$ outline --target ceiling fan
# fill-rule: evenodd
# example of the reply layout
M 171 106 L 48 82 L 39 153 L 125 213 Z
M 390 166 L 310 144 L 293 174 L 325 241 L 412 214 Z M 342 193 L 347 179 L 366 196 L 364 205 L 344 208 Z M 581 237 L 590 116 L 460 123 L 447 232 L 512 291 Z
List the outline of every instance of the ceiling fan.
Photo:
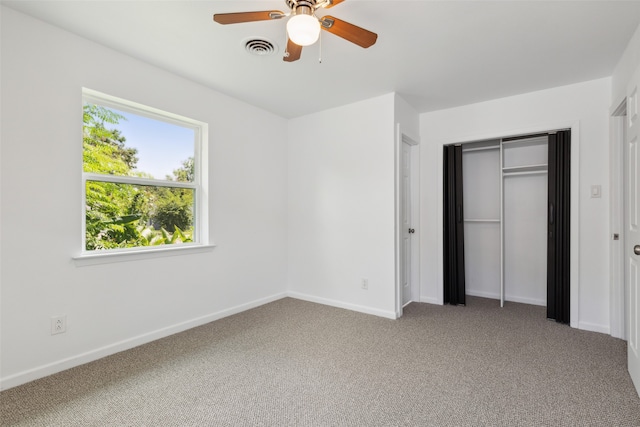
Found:
M 277 20 L 288 17 L 287 28 L 287 45 L 283 61 L 292 62 L 298 60 L 301 55 L 302 47 L 311 45 L 317 41 L 321 30 L 327 31 L 344 39 L 364 48 L 372 46 L 377 41 L 377 34 L 332 16 L 324 16 L 319 18 L 314 15 L 318 8 L 331 8 L 345 0 L 284 0 L 290 10 L 288 14 L 277 10 L 213 14 L 213 20 L 220 24 L 232 24 L 268 20 Z

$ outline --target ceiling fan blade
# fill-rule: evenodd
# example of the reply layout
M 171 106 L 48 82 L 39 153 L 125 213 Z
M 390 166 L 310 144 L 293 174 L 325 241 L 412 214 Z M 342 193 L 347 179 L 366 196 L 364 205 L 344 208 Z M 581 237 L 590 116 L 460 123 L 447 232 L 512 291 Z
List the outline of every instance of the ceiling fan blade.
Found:
M 222 24 L 230 24 L 277 19 L 282 18 L 286 16 L 283 12 L 275 10 L 270 11 L 241 12 L 235 13 L 228 13 L 214 14 L 212 19 L 216 22 Z
M 327 9 L 333 7 L 341 3 L 346 0 L 330 0 L 330 3 L 327 5 L 323 7 Z
M 294 43 L 289 39 L 288 38 L 287 45 L 285 55 L 283 59 L 284 61 L 288 62 L 292 62 L 297 60 L 300 59 L 302 48 L 302 46 L 300 46 Z
M 366 49 L 376 43 L 377 38 L 377 34 L 357 26 L 331 16 L 325 16 L 320 19 L 322 29 L 345 39 Z

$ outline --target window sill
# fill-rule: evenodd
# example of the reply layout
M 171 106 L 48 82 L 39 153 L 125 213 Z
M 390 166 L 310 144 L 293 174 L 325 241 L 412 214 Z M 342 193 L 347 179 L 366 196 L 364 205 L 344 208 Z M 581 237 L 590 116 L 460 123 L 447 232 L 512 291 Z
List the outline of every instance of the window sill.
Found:
M 216 246 L 212 244 L 199 244 L 197 245 L 184 245 L 137 250 L 136 249 L 116 251 L 96 251 L 96 253 L 86 253 L 72 257 L 76 265 L 80 267 L 85 266 L 103 264 L 132 261 L 157 258 L 184 255 L 212 251 Z

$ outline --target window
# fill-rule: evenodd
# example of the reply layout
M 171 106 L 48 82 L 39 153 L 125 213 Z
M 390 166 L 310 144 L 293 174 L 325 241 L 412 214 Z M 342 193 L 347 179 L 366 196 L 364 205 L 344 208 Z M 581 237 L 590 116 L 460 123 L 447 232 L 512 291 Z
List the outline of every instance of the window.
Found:
M 177 246 L 200 246 L 206 243 L 206 203 L 204 199 L 203 182 L 206 183 L 202 140 L 206 137 L 207 124 L 106 95 L 83 88 L 83 232 L 82 251 L 84 255 L 106 253 L 175 248 Z

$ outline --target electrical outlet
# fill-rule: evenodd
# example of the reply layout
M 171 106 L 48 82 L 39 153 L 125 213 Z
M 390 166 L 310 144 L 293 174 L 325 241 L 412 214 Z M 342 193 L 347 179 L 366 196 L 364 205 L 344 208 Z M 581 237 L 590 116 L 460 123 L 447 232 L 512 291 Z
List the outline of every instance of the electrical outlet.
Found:
M 59 334 L 61 333 L 65 333 L 67 328 L 66 315 L 58 315 L 56 316 L 52 316 L 51 319 L 51 335 Z
M 364 277 L 361 282 L 361 288 L 364 290 L 368 290 L 368 279 L 364 279 Z

